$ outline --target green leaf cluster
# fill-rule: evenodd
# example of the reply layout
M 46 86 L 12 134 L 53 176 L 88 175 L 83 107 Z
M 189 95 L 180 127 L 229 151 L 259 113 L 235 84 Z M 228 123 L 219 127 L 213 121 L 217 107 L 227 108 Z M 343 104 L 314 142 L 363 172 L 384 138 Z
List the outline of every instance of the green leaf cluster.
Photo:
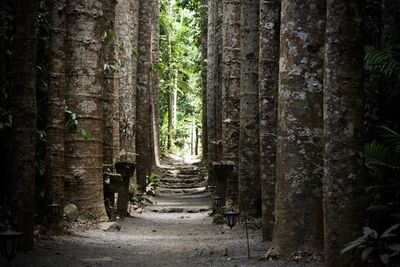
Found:
M 174 131 L 174 146 L 177 150 L 181 150 L 190 134 L 190 128 L 188 122 L 195 120 L 196 125 L 200 126 L 201 116 L 201 97 L 202 93 L 201 74 L 202 62 L 200 46 L 200 36 L 201 32 L 200 23 L 200 14 L 203 10 L 199 0 L 179 0 L 175 1 L 161 0 L 160 27 L 160 59 L 159 63 L 151 69 L 159 74 L 160 82 L 160 93 L 161 149 L 165 152 L 168 132 L 168 98 L 175 90 L 177 93 L 177 112 L 176 116 L 177 120 Z

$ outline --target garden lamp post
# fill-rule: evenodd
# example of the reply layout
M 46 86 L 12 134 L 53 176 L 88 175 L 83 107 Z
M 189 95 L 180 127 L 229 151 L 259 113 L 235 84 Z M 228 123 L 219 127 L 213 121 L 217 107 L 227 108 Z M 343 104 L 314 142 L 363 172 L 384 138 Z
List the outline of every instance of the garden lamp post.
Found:
M 11 262 L 11 260 L 15 258 L 17 251 L 17 242 L 23 235 L 23 233 L 14 231 L 10 225 L 7 225 L 5 231 L 0 233 L 1 250 L 1 254 L 10 262 Z
M 54 218 L 59 218 L 61 211 L 61 206 L 58 204 L 54 203 L 49 205 L 48 204 L 48 208 L 50 215 Z
M 142 192 L 138 192 L 140 193 L 137 193 L 136 197 L 137 196 L 138 203 L 139 202 L 140 203 L 143 199 L 144 194 Z
M 240 213 L 236 211 L 232 208 L 228 211 L 224 212 L 224 215 L 226 219 L 227 224 L 231 229 L 235 226 L 237 222 L 236 220 L 239 214 Z
M 222 197 L 216 196 L 212 199 L 214 199 L 214 204 L 217 210 L 220 206 L 220 202 L 221 198 Z

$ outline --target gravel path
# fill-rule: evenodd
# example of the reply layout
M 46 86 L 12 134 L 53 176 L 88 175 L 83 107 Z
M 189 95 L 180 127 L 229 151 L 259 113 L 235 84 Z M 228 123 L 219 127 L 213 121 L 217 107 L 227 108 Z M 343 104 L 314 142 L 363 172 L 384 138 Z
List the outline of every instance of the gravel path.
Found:
M 261 233 L 257 230 L 250 230 L 251 259 L 247 259 L 247 251 L 244 227 L 238 226 L 231 230 L 225 225 L 212 225 L 212 219 L 207 212 L 193 213 L 158 213 L 146 211 L 141 214 L 137 214 L 132 218 L 128 218 L 119 223 L 121 227 L 120 232 L 106 232 L 98 229 L 86 231 L 78 231 L 71 235 L 57 237 L 52 240 L 40 240 L 36 242 L 35 251 L 28 255 L 19 254 L 10 266 L 99 266 L 147 266 L 151 267 L 160 266 L 272 266 L 276 267 L 287 266 L 323 266 L 315 264 L 299 264 L 284 262 L 276 262 L 261 260 L 269 244 L 261 241 Z M 6 261 L 0 259 L 0 266 L 8 266 Z
M 141 267 L 196 266 L 265 266 L 269 267 L 296 266 L 323 266 L 319 264 L 310 264 L 262 260 L 269 244 L 261 241 L 261 231 L 249 229 L 251 258 L 247 259 L 247 247 L 245 231 L 243 226 L 237 226 L 231 229 L 225 225 L 214 225 L 208 211 L 210 200 L 208 192 L 201 193 L 156 197 L 157 205 L 147 207 L 143 213 L 135 213 L 131 217 L 117 223 L 121 226 L 120 232 L 108 232 L 98 229 L 84 231 L 80 230 L 75 231 L 70 235 L 59 236 L 48 239 L 41 239 L 36 242 L 34 251 L 29 254 L 19 254 L 11 264 L 0 258 L 0 266 L 38 266 L 42 267 L 67 266 L 75 267 L 82 266 L 137 266 Z

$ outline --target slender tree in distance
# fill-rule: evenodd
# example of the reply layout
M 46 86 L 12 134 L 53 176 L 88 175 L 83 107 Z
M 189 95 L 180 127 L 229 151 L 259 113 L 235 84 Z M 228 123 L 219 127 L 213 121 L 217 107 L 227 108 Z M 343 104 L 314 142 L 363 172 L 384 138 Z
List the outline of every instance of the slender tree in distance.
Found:
M 151 101 L 151 145 L 151 151 L 152 163 L 158 166 L 160 163 L 160 147 L 159 143 L 160 131 L 159 127 L 160 123 L 159 114 L 160 114 L 159 101 L 159 80 L 158 69 L 157 69 L 159 61 L 160 39 L 160 0 L 154 0 L 153 4 L 152 13 L 152 60 L 151 83 L 151 91 L 150 95 Z

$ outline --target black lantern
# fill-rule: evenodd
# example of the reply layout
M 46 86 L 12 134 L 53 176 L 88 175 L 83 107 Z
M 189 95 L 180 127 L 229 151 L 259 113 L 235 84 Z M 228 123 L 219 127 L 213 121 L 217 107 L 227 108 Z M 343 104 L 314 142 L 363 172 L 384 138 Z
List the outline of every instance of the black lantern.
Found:
M 144 194 L 142 192 L 138 192 L 140 193 L 137 193 L 136 197 L 137 196 L 138 203 L 139 201 L 140 203 L 143 199 Z
M 1 250 L 1 254 L 10 262 L 11 260 L 15 258 L 17 250 L 17 242 L 23 235 L 23 233 L 14 231 L 11 227 L 12 226 L 8 225 L 5 231 L 0 233 Z
M 50 214 L 53 218 L 58 218 L 60 216 L 61 210 L 61 206 L 58 204 L 55 203 L 48 205 L 48 209 Z
M 220 206 L 221 197 L 217 196 L 216 196 L 212 199 L 214 199 L 214 203 L 217 208 Z
M 217 187 L 213 185 L 209 185 L 208 188 L 210 192 L 215 192 L 216 188 Z
M 224 212 L 224 217 L 225 215 L 227 225 L 232 229 L 236 224 L 236 219 L 239 214 L 240 213 L 234 210 L 235 209 L 231 209 L 228 211 Z

